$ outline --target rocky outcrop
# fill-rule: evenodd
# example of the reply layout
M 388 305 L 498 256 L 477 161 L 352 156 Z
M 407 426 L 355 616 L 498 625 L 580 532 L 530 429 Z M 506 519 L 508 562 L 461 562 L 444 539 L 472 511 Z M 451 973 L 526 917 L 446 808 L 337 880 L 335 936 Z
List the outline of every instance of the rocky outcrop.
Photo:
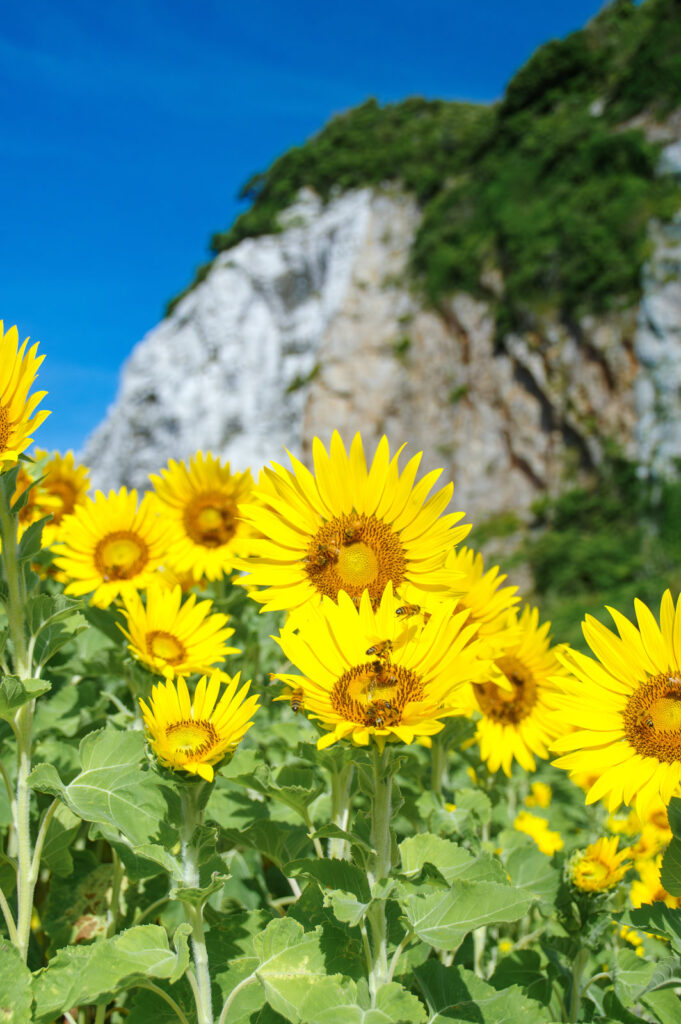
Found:
M 370 450 L 383 432 L 396 446 L 408 440 L 410 451 L 424 450 L 424 467 L 442 466 L 456 485 L 456 504 L 477 521 L 511 508 L 525 510 L 542 491 L 554 492 L 598 464 L 609 442 L 654 471 L 668 471 L 681 454 L 681 221 L 650 225 L 654 251 L 644 275 L 644 297 L 638 308 L 566 324 L 548 313 L 537 317 L 532 329 L 496 339 L 493 303 L 457 293 L 437 312 L 425 309 L 409 286 L 406 261 L 419 215 L 414 201 L 397 191 L 357 191 L 339 196 L 323 208 L 309 191 L 285 214 L 282 234 L 246 240 L 218 257 L 207 277 L 135 349 L 123 371 L 119 396 L 83 453 L 98 487 L 146 486 L 147 476 L 172 458 L 185 458 L 200 447 L 227 456 L 239 468 L 281 458 L 283 446 L 308 455 L 313 435 L 327 439 L 336 427 L 348 438 L 360 429 Z M 681 172 L 681 146 L 674 142 L 664 150 L 663 168 L 672 174 Z M 485 282 L 491 295 L 504 286 L 500 274 L 492 271 Z

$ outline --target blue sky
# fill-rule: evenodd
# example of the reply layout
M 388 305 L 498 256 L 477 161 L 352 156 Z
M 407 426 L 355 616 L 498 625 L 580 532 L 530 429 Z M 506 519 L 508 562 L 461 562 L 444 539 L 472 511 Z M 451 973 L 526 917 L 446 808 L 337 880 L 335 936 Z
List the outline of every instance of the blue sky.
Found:
M 134 345 L 160 318 L 165 301 L 189 283 L 196 265 L 206 260 L 209 235 L 229 224 L 241 208 L 234 197 L 243 180 L 316 131 L 333 115 L 374 96 L 385 103 L 413 95 L 489 102 L 500 96 L 508 79 L 542 42 L 580 27 L 603 6 L 602 0 L 570 0 L 566 3 L 495 0 L 420 0 L 419 4 L 388 0 L 345 0 L 344 4 L 272 0 L 120 0 L 113 5 L 77 0 L 26 0 L 4 7 L 0 33 L 0 99 L 5 117 L 0 139 L 2 230 L 0 246 L 0 320 L 39 341 L 46 357 L 39 379 L 53 413 L 38 432 L 41 447 L 78 448 L 114 398 L 120 366 Z

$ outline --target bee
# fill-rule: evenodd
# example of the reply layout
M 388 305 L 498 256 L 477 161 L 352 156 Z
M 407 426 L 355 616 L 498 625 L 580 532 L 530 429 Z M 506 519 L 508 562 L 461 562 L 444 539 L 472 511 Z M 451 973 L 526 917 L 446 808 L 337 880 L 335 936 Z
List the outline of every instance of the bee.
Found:
M 654 722 L 648 711 L 646 710 L 637 713 L 635 721 L 637 726 L 645 726 L 648 728 L 654 728 Z
M 375 688 L 389 688 L 397 685 L 398 679 L 396 675 L 389 670 L 389 665 L 377 659 L 372 666 L 374 677 L 369 689 L 371 694 Z
M 360 522 L 355 519 L 350 519 L 343 529 L 342 534 L 343 543 L 350 544 L 358 542 L 362 537 L 362 527 Z
M 672 689 L 681 688 L 681 679 L 677 676 L 669 676 L 667 683 Z
M 392 650 L 393 645 L 392 641 L 388 639 L 388 640 L 379 641 L 370 647 L 365 652 L 367 656 L 375 656 L 380 659 L 388 659 Z
M 300 710 L 304 710 L 304 692 L 302 688 L 299 688 L 292 692 L 290 699 L 290 705 L 292 710 L 296 715 Z
M 378 700 L 371 704 L 366 713 L 367 724 L 371 725 L 379 729 L 384 727 L 385 721 L 385 712 L 393 711 L 390 701 Z
M 400 617 L 409 618 L 417 614 L 421 611 L 421 606 L 414 604 L 406 604 L 396 609 L 395 614 Z
M 325 547 L 326 546 L 320 544 L 315 555 L 308 555 L 305 559 L 308 568 L 317 571 L 324 569 L 329 564 L 330 558 L 330 554 Z

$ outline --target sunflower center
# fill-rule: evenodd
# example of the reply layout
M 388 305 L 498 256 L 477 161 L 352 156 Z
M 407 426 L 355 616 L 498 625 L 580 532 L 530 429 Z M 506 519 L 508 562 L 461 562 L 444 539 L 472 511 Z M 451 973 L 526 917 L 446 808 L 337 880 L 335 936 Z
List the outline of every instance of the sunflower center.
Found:
M 60 506 L 52 510 L 53 523 L 59 523 L 64 515 L 72 513 L 75 506 L 76 492 L 72 484 L 66 480 L 57 480 L 49 484 L 49 492 L 59 500 Z
M 670 673 L 664 673 L 649 678 L 632 693 L 623 712 L 625 737 L 640 756 L 654 757 L 660 762 L 671 763 L 681 760 L 681 676 Z
M 129 579 L 140 573 L 148 561 L 148 547 L 141 537 L 131 531 L 122 530 L 109 533 L 98 542 L 94 554 L 94 562 L 105 583 L 115 580 Z
M 182 757 L 188 760 L 194 760 L 202 757 L 209 753 L 211 749 L 217 745 L 219 738 L 217 731 L 210 721 L 189 719 L 173 723 L 166 727 L 166 740 L 174 755 Z
M 402 720 L 402 712 L 409 701 L 421 701 L 424 697 L 424 688 L 421 678 L 412 671 L 388 662 L 377 660 L 351 667 L 335 682 L 330 695 L 330 703 L 335 712 L 345 720 L 379 728 L 398 725 Z
M 196 544 L 211 548 L 219 547 L 229 542 L 236 532 L 236 507 L 227 495 L 217 492 L 203 492 L 195 498 L 188 505 L 184 514 L 184 523 L 187 533 Z
M 9 416 L 7 410 L 4 406 L 0 405 L 0 453 L 4 451 L 8 446 L 8 444 L 10 429 L 10 425 Z
M 364 589 L 368 590 L 374 607 L 379 602 L 388 582 L 392 581 L 394 589 L 405 579 L 406 556 L 398 535 L 385 523 L 373 516 L 352 514 L 335 517 L 322 525 L 311 541 L 305 559 L 305 568 L 310 581 L 321 594 L 337 599 L 339 591 L 345 590 L 357 605 Z
M 172 665 L 177 664 L 184 660 L 186 652 L 182 643 L 173 635 L 165 631 L 159 630 L 147 632 L 146 637 L 147 650 L 150 654 L 163 660 Z
M 518 659 L 510 655 L 497 659 L 495 663 L 511 683 L 511 690 L 503 690 L 492 682 L 472 685 L 480 709 L 485 716 L 502 724 L 516 725 L 530 714 L 536 702 L 537 689 L 534 677 Z

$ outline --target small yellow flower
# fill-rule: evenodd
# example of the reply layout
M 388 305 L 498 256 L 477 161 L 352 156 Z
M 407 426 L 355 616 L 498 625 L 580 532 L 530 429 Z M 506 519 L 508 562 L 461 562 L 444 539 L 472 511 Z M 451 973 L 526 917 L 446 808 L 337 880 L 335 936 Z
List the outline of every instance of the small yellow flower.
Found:
M 636 955 L 640 956 L 644 956 L 643 943 L 643 937 L 635 930 L 623 924 L 619 929 L 618 933 L 620 938 L 634 946 L 635 948 Z
M 531 783 L 531 791 L 525 799 L 526 806 L 533 807 L 548 808 L 551 802 L 552 794 L 551 787 L 545 783 L 539 781 Z
M 153 672 L 164 675 L 167 679 L 198 673 L 208 673 L 229 654 L 239 653 L 239 649 L 226 646 L 226 641 L 235 631 L 227 627 L 228 616 L 218 613 L 211 614 L 213 606 L 210 600 L 198 602 L 193 594 L 182 604 L 182 588 L 178 585 L 170 591 L 157 584 L 151 584 L 146 593 L 146 607 L 135 590 L 123 595 L 127 629 L 120 627 L 130 642 L 128 646 L 134 657 L 143 663 Z
M 43 478 L 38 486 L 37 503 L 41 510 L 41 515 L 51 515 L 51 520 L 46 523 L 43 532 L 43 541 L 46 546 L 51 545 L 58 537 L 60 524 L 64 516 L 72 513 L 76 507 L 85 503 L 89 486 L 89 471 L 87 467 L 75 463 L 73 451 L 69 451 L 64 455 L 54 451 L 49 457 L 47 452 L 36 448 L 34 452 L 36 460 L 46 459 L 42 466 L 41 474 Z
M 618 852 L 619 836 L 607 838 L 601 838 L 595 843 L 590 845 L 582 852 L 578 852 L 572 857 L 569 867 L 570 878 L 574 885 L 581 890 L 591 892 L 604 891 L 614 888 L 623 878 L 630 866 L 627 859 L 631 851 L 626 847 Z
M 209 681 L 205 675 L 199 680 L 192 703 L 184 678 L 179 678 L 176 685 L 172 680 L 154 686 L 149 704 L 139 699 L 150 744 L 160 763 L 171 769 L 182 770 L 211 782 L 214 777 L 214 766 L 236 747 L 253 723 L 252 718 L 258 706 L 257 695 L 247 696 L 250 681 L 239 688 L 240 674 L 231 679 L 220 672 L 213 672 Z M 226 689 L 217 703 L 221 681 L 227 681 Z
M 525 811 L 520 811 L 514 821 L 514 828 L 530 836 L 534 841 L 542 853 L 551 856 L 563 848 L 564 842 L 559 832 L 548 830 L 548 820 Z
M 4 333 L 2 320 L 0 322 L 0 471 L 10 467 L 32 442 L 31 433 L 37 429 L 50 413 L 44 410 L 36 411 L 37 407 L 48 392 L 36 392 L 29 397 L 29 392 L 44 356 L 37 357 L 37 343 L 26 353 L 27 340 L 19 347 L 17 327 L 13 327 Z
M 513 942 L 508 939 L 500 939 L 498 945 L 498 950 L 501 955 L 507 955 L 513 950 L 514 946 Z

